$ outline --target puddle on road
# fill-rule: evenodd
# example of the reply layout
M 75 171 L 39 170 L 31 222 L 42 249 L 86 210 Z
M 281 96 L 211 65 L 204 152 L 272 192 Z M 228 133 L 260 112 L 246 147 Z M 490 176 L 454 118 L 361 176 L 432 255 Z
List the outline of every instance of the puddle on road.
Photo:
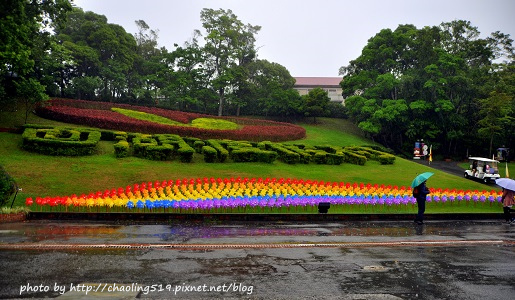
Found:
M 257 237 L 264 236 L 268 237 L 279 236 L 324 236 L 328 237 L 335 236 L 375 236 L 398 237 L 406 237 L 416 235 L 440 235 L 444 236 L 457 234 L 453 230 L 446 227 L 439 227 L 425 226 L 422 231 L 420 226 L 412 226 L 350 227 L 345 226 L 337 227 L 325 227 L 321 224 L 318 228 L 310 226 L 306 228 L 273 225 L 269 227 L 256 227 L 250 226 L 246 227 L 240 226 L 230 226 L 226 227 L 220 226 L 173 226 L 169 228 L 169 231 L 153 235 L 165 241 L 181 238 L 185 240 L 190 239 L 231 238 L 232 237 Z
M 369 266 L 364 266 L 363 269 L 364 271 L 377 272 L 386 272 L 390 269 L 383 266 L 377 265 L 371 265 Z
M 111 239 L 122 238 L 126 236 L 125 234 L 119 232 L 120 226 L 81 224 L 51 223 L 15 223 L 11 224 L 7 224 L 5 229 L 0 229 L 0 238 L 7 237 L 15 235 L 27 238 L 27 241 L 35 242 L 47 240 L 66 240 L 77 237 L 84 238 L 99 238 L 108 237 Z
M 48 240 L 66 240 L 82 238 L 117 240 L 128 239 L 143 239 L 148 238 L 166 241 L 197 239 L 254 237 L 288 237 L 301 236 L 326 237 L 349 236 L 364 237 L 368 236 L 405 237 L 417 235 L 428 235 L 455 236 L 461 234 L 463 229 L 459 230 L 451 225 L 438 223 L 431 225 L 418 226 L 408 222 L 395 224 L 376 222 L 357 222 L 349 224 L 344 223 L 338 224 L 255 224 L 199 225 L 195 224 L 151 225 L 120 225 L 61 223 L 30 222 L 13 224 L 6 226 L 0 226 L 0 239 L 6 240 L 15 236 L 24 238 L 28 241 L 36 242 Z

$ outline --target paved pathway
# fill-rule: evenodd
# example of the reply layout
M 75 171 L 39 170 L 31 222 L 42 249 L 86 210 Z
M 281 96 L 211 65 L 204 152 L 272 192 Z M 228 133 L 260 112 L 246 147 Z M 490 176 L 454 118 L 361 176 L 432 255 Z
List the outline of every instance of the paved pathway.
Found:
M 407 221 L 390 222 L 284 223 L 232 223 L 165 225 L 120 225 L 109 223 L 91 223 L 85 224 L 43 221 L 6 224 L 0 224 L 0 299 L 58 297 L 66 299 L 131 299 L 135 297 L 151 299 L 438 299 L 510 299 L 515 291 L 515 226 L 504 225 L 494 220 L 478 221 L 435 221 L 419 226 Z

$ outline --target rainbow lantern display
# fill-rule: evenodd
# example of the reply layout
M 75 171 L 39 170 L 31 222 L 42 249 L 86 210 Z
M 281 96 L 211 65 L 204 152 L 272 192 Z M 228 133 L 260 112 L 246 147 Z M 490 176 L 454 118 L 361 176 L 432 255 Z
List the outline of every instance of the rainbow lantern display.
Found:
M 66 196 L 27 198 L 26 205 L 34 208 L 35 211 L 58 211 L 81 212 L 85 211 L 110 212 L 157 212 L 180 213 L 246 213 L 303 212 L 314 211 L 320 202 L 328 202 L 344 211 L 346 207 L 358 206 L 364 209 L 380 208 L 386 211 L 395 212 L 398 207 L 411 208 L 416 207 L 416 201 L 412 196 L 411 188 L 392 186 L 310 180 L 283 178 L 198 178 L 189 179 L 148 182 L 87 194 Z M 452 205 L 456 203 L 500 203 L 502 194 L 497 191 L 457 190 L 431 188 L 431 193 L 427 198 L 428 202 Z

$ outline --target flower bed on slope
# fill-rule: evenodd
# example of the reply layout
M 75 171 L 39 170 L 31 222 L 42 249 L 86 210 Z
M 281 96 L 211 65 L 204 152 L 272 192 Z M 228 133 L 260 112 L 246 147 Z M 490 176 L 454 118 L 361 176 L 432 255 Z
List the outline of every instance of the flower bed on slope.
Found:
M 212 116 L 194 113 L 189 113 L 156 108 L 143 107 L 124 104 L 65 99 L 52 99 L 36 109 L 37 114 L 46 118 L 68 123 L 85 125 L 97 128 L 156 134 L 161 133 L 171 133 L 183 136 L 195 137 L 203 139 L 226 139 L 256 141 L 262 141 L 266 140 L 275 142 L 301 139 L 305 137 L 305 129 L 296 125 L 287 123 L 253 119 L 231 117 L 221 118 L 235 123 L 243 127 L 233 130 L 226 130 L 208 129 L 185 126 L 177 126 L 155 123 L 150 121 L 140 120 L 112 111 L 112 107 L 134 110 L 156 115 L 187 124 L 198 118 L 220 118 Z

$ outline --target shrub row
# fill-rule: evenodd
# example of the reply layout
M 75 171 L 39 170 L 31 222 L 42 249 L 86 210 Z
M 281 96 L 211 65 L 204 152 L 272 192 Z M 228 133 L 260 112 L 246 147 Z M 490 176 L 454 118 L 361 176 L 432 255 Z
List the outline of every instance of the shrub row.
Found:
M 284 145 L 285 148 L 294 152 L 298 154 L 299 156 L 299 162 L 305 164 L 309 164 L 311 161 L 312 153 L 309 152 L 304 145 Z
M 105 141 L 114 141 L 118 140 L 117 137 L 121 135 L 126 137 L 127 139 L 127 133 L 122 131 L 110 130 L 95 129 L 95 130 L 100 132 L 101 134 L 100 140 Z M 80 130 L 80 129 L 73 127 L 69 127 L 65 126 L 59 127 L 54 125 L 36 124 L 25 124 L 24 126 L 23 124 L 23 129 L 29 128 L 38 129 L 49 129 L 58 128 L 74 130 Z M 89 130 L 91 129 L 86 129 Z
M 155 135 L 139 134 L 132 138 L 133 154 L 138 157 L 153 160 L 172 160 L 177 156 L 181 162 L 191 162 L 195 151 L 190 145 L 179 136 L 170 134 Z
M 100 132 L 93 130 L 85 129 L 38 126 L 44 128 L 36 129 L 38 125 L 28 124 L 24 136 L 24 147 L 38 149 L 42 153 L 54 155 L 79 155 L 77 150 L 69 150 L 76 148 L 48 146 L 44 149 L 42 145 L 34 146 L 28 142 L 35 139 L 46 138 L 45 145 L 49 143 L 74 143 L 86 144 L 91 132 L 96 132 L 97 140 L 102 136 L 107 140 L 118 141 L 114 144 L 115 156 L 120 158 L 132 155 L 142 158 L 153 160 L 172 160 L 178 157 L 181 162 L 191 162 L 195 152 L 204 155 L 204 162 L 224 162 L 229 158 L 236 162 L 262 162 L 271 163 L 277 159 L 289 164 L 303 163 L 307 164 L 311 163 L 337 165 L 344 163 L 363 165 L 369 160 L 376 160 L 383 164 L 393 164 L 395 160 L 394 155 L 365 146 L 338 147 L 325 145 L 315 146 L 308 146 L 301 144 L 288 144 L 274 143 L 269 141 L 257 142 L 212 139 L 204 140 L 193 137 L 183 137 L 173 134 L 159 134 L 155 135 L 104 130 Z M 28 136 L 35 136 L 35 138 L 27 139 Z
M 357 146 L 353 146 L 351 147 L 347 147 L 344 149 L 358 153 L 364 156 L 368 159 L 376 160 L 377 161 L 381 164 L 385 165 L 386 164 L 393 164 L 395 161 L 395 156 L 386 152 L 377 150 L 372 148 L 368 146 L 363 146 L 359 147 Z
M 159 144 L 157 140 L 150 135 L 142 135 L 134 137 L 132 140 L 133 150 L 133 155 L 142 158 L 152 160 L 172 160 L 173 156 L 174 147 L 169 144 Z
M 75 128 L 55 127 L 53 128 L 45 128 L 41 129 L 31 128 L 26 128 L 22 136 L 22 148 L 26 150 L 48 155 L 75 156 L 89 155 L 94 153 L 97 144 L 101 137 L 101 133 L 95 130 Z
M 269 151 L 262 148 L 257 148 L 257 143 L 253 143 L 246 141 L 238 141 L 226 140 L 221 142 L 224 147 L 228 149 L 230 157 L 234 162 L 256 162 L 273 163 L 277 159 L 278 155 L 275 151 Z
M 264 145 L 265 145 L 265 149 L 268 150 L 273 151 L 277 153 L 280 160 L 288 164 L 295 164 L 299 162 L 300 160 L 300 156 L 299 154 L 295 152 L 290 150 L 283 145 L 269 142 L 265 142 Z
M 217 160 L 220 162 L 225 162 L 229 155 L 229 151 L 220 144 L 219 141 L 212 139 L 210 139 L 206 141 L 206 145 L 207 145 L 213 148 L 217 153 Z
M 130 154 L 130 147 L 129 143 L 125 140 L 120 140 L 118 143 L 114 144 L 115 156 L 118 158 L 128 157 Z
M 230 153 L 231 159 L 235 162 L 256 162 L 273 163 L 279 155 L 276 152 L 272 151 L 263 150 L 256 148 L 244 147 L 246 148 L 235 149 Z
M 287 123 L 261 120 L 238 118 L 223 118 L 233 122 L 243 127 L 233 130 L 226 130 L 206 129 L 187 126 L 177 126 L 154 123 L 150 121 L 140 120 L 112 111 L 113 107 L 140 111 L 160 116 L 183 123 L 189 123 L 195 119 L 203 117 L 217 119 L 217 117 L 199 114 L 179 112 L 156 108 L 141 107 L 122 104 L 64 99 L 52 99 L 36 109 L 37 114 L 43 117 L 68 123 L 80 124 L 102 129 L 119 130 L 129 132 L 139 132 L 151 134 L 163 134 L 168 133 L 199 138 L 204 140 L 209 139 L 220 139 L 229 138 L 239 140 L 259 141 L 268 140 L 276 142 L 305 138 L 305 129 L 299 126 Z
M 218 154 L 217 150 L 210 146 L 202 146 L 202 148 L 201 153 L 202 153 L 204 157 L 204 161 L 208 163 L 212 163 L 216 162 L 217 158 L 218 158 Z
M 361 155 L 351 151 L 345 149 L 341 151 L 341 153 L 343 156 L 343 158 L 344 162 L 359 165 L 365 165 L 365 164 L 367 160 L 366 156 Z

